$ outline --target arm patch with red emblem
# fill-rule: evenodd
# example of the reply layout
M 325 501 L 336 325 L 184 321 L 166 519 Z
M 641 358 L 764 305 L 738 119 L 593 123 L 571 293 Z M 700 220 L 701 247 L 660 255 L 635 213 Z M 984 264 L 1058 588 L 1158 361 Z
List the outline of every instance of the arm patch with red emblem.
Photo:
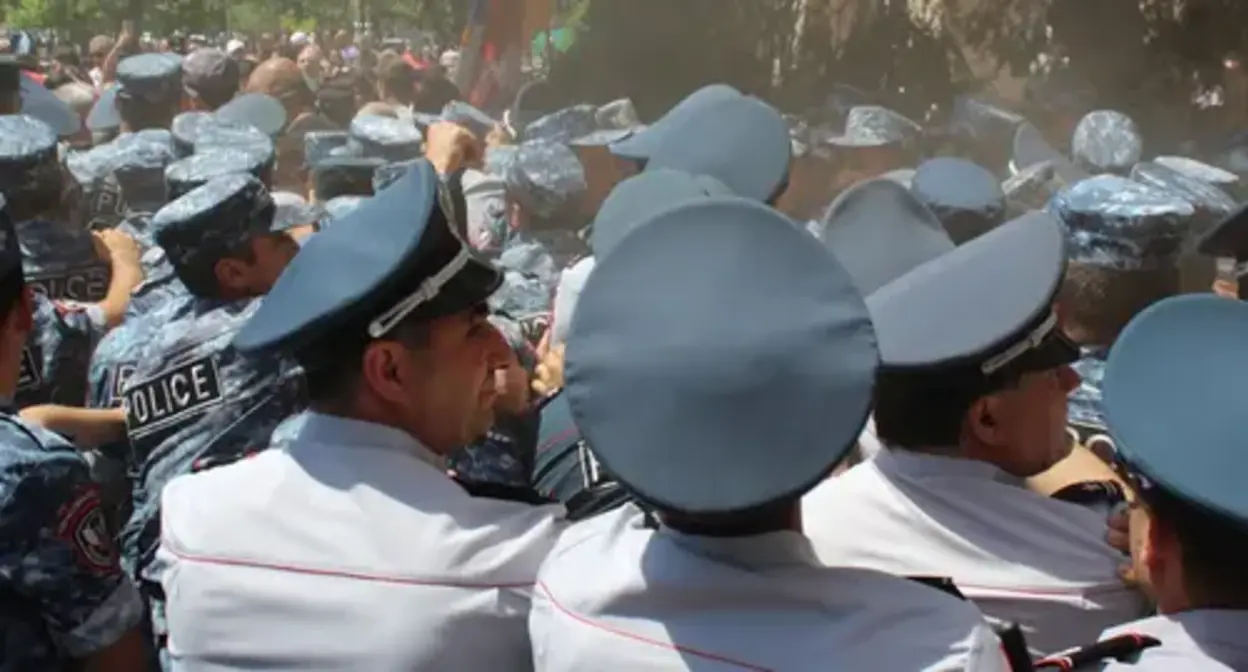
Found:
M 90 485 L 79 488 L 73 498 L 58 510 L 57 523 L 57 536 L 70 545 L 79 564 L 93 574 L 102 575 L 112 575 L 120 572 L 118 551 L 107 527 L 106 520 L 101 504 L 98 486 Z

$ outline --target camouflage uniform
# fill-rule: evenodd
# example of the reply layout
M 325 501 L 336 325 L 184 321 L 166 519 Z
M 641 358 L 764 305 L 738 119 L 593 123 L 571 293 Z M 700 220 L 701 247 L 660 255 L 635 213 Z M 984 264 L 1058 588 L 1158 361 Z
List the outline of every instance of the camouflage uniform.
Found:
M 135 357 L 136 367 L 123 386 L 131 451 L 128 464 L 134 477 L 132 498 L 133 512 L 122 534 L 123 566 L 135 577 L 152 611 L 152 625 L 158 640 L 165 631 L 158 568 L 152 564 L 159 538 L 159 492 L 175 476 L 225 463 L 268 446 L 272 432 L 284 418 L 302 409 L 304 399 L 301 372 L 289 361 L 275 357 L 243 356 L 230 345 L 236 333 L 260 306 L 260 298 L 229 301 L 187 294 L 172 301 L 177 320 L 153 329 Z M 256 235 L 272 231 L 275 205 L 263 186 L 251 176 L 231 175 L 215 179 L 165 207 L 153 220 L 156 239 L 176 266 L 210 268 L 219 255 Z
M 60 668 L 71 659 L 86 657 L 109 646 L 139 623 L 143 610 L 137 591 L 120 569 L 115 545 L 105 526 L 97 487 L 90 479 L 87 464 L 72 446 L 57 436 L 13 417 L 11 407 L 0 418 L 0 437 L 6 448 L 0 455 L 0 537 L 0 572 L 8 598 L 0 608 L 0 670 L 43 672 Z

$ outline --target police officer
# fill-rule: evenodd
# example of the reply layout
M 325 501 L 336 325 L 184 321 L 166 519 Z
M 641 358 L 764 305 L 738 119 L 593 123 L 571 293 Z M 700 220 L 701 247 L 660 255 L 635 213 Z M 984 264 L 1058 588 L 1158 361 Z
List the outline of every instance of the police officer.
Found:
M 151 332 L 134 359 L 134 369 L 120 387 L 126 411 L 133 487 L 133 512 L 122 535 L 124 562 L 150 604 L 153 630 L 160 645 L 165 631 L 160 588 L 152 563 L 159 535 L 159 492 L 172 477 L 224 463 L 266 446 L 271 433 L 280 421 L 303 407 L 302 380 L 296 366 L 279 358 L 247 357 L 230 346 L 232 336 L 260 306 L 260 301 L 299 248 L 284 231 L 273 231 L 275 206 L 265 187 L 251 175 L 228 175 L 214 179 L 169 203 L 152 218 L 153 234 L 188 293 L 172 300 L 186 305 L 175 310 L 178 318 Z
M 96 134 L 125 134 L 153 128 L 168 129 L 179 111 L 183 96 L 181 58 L 175 55 L 160 53 L 148 53 L 125 57 L 117 65 L 116 84 L 103 90 L 87 118 L 87 127 Z
M 1139 161 L 1143 150 L 1143 141 L 1135 121 L 1130 117 L 1115 110 L 1094 110 L 1082 118 L 1076 127 L 1071 141 L 1072 157 L 1076 165 L 1093 174 L 1109 173 L 1126 177 Z
M 1185 240 L 1195 231 L 1196 209 L 1177 194 L 1112 175 L 1102 175 L 1079 182 L 1063 191 L 1052 201 L 1051 210 L 1070 231 L 1069 267 L 1064 280 L 1060 299 L 1066 332 L 1081 346 L 1081 358 L 1072 365 L 1082 381 L 1071 393 L 1068 414 L 1070 428 L 1080 444 L 1105 457 L 1113 455 L 1113 444 L 1106 431 L 1100 405 L 1100 387 L 1106 356 L 1119 333 L 1136 314 L 1160 299 L 1178 293 L 1180 284 L 1178 261 Z
M 843 134 L 822 139 L 836 152 L 840 169 L 834 183 L 838 191 L 859 181 L 909 169 L 918 161 L 924 131 L 920 125 L 901 114 L 888 108 L 876 105 L 859 105 L 849 111 Z
M 504 177 L 506 195 L 509 238 L 502 246 L 504 259 L 511 247 L 535 248 L 538 254 L 549 258 L 553 264 L 553 274 L 565 268 L 585 253 L 585 246 L 578 233 L 589 220 L 583 214 L 580 201 L 586 190 L 584 171 L 575 154 L 563 144 L 535 141 L 520 146 Z M 558 277 L 551 275 L 547 278 L 552 288 Z M 505 266 L 510 265 L 503 259 L 499 260 Z
M 78 661 L 99 669 L 141 669 L 143 644 L 136 627 L 143 613 L 137 591 L 119 567 L 116 548 L 105 524 L 97 487 L 90 478 L 88 467 L 75 448 L 59 436 L 17 418 L 13 401 L 18 383 L 16 360 L 23 357 L 23 346 L 31 335 L 35 294 L 25 286 L 16 236 L 6 216 L 0 229 L 0 313 L 0 361 L 8 362 L 9 377 L 0 383 L 0 394 L 7 400 L 0 421 L 0 438 L 6 447 L 0 460 L 0 498 L 4 503 L 0 582 L 7 597 L 0 611 L 0 630 L 5 633 L 0 650 L 0 668 L 51 670 Z
M 830 565 L 868 568 L 891 573 L 948 576 L 995 622 L 1021 624 L 1033 653 L 1053 652 L 1087 638 L 1107 625 L 1138 616 L 1145 607 L 1142 597 L 1118 579 L 1119 553 L 1106 543 L 1107 513 L 1027 491 L 1022 480 L 1045 471 L 1069 455 L 1071 444 L 1065 428 L 1066 396 L 1079 382 L 1069 365 L 1078 358 L 1078 348 L 1061 332 L 1053 307 L 1067 263 L 1063 225 L 1048 214 L 1036 212 L 1006 223 L 954 249 L 922 263 L 876 289 L 861 283 L 880 344 L 881 366 L 875 388 L 874 432 L 885 448 L 873 458 L 820 485 L 803 501 L 803 517 L 819 557 Z M 830 244 L 830 248 L 840 259 L 856 258 L 856 267 L 873 269 L 872 250 L 883 255 L 878 263 L 889 264 L 897 249 Z M 866 217 L 857 221 L 867 239 L 876 222 Z M 894 247 L 907 245 L 907 239 L 894 239 Z
M 18 403 L 22 406 L 46 403 L 81 405 L 85 399 L 84 375 L 91 351 L 105 331 L 121 321 L 131 291 L 142 278 L 135 243 L 122 233 L 98 237 L 63 220 L 56 214 L 66 184 L 74 182 L 57 161 L 56 137 L 50 127 L 27 116 L 0 116 L 0 186 L 9 204 L 7 214 L 15 219 L 28 282 L 37 295 L 34 300 L 35 334 L 22 358 L 23 368 Z M 104 248 L 110 256 L 102 260 L 96 249 Z
M 234 98 L 237 93 L 241 82 L 238 61 L 221 50 L 213 48 L 199 48 L 187 55 L 182 61 L 182 83 L 189 99 L 189 107 L 194 110 L 213 111 L 221 107 Z
M 241 352 L 292 354 L 305 369 L 312 410 L 287 448 L 172 482 L 164 491 L 161 551 L 170 622 L 169 651 L 177 664 L 199 666 L 503 670 L 528 668 L 527 597 L 538 566 L 558 531 L 558 510 L 473 497 L 446 475 L 445 455 L 483 435 L 493 423 L 496 372 L 508 358 L 507 345 L 487 320 L 485 300 L 499 285 L 499 273 L 474 257 L 447 220 L 450 198 L 431 163 L 421 161 L 401 180 L 309 240 L 233 343 Z
M 382 159 L 387 162 L 394 162 L 412 160 L 422 156 L 423 140 L 421 133 L 412 123 L 375 115 L 358 115 L 352 122 L 350 128 L 351 139 L 359 146 L 362 156 Z
M 564 273 L 557 295 L 552 330 L 548 343 L 557 353 L 564 344 L 584 287 L 599 259 L 605 257 L 640 223 L 652 215 L 675 206 L 731 193 L 727 186 L 707 176 L 694 176 L 668 169 L 652 169 L 623 181 L 608 197 L 593 222 L 589 242 L 593 254 Z M 572 418 L 566 395 L 559 389 L 553 389 L 542 403 L 534 481 L 537 491 L 565 503 L 572 518 L 586 517 L 617 506 L 626 501 L 627 495 L 600 465 Z
M 747 669 L 1005 669 L 998 642 L 973 605 L 919 583 L 877 572 L 823 566 L 816 560 L 798 513 L 800 497 L 850 451 L 867 415 L 878 354 L 868 312 L 847 273 L 821 245 L 784 216 L 748 198 L 718 197 L 674 207 L 642 222 L 594 267 L 568 337 L 566 392 L 572 412 L 604 467 L 656 513 L 629 505 L 568 529 L 542 566 L 529 625 L 537 671 L 600 669 L 683 670 L 711 665 Z M 679 333 L 669 328 L 676 315 L 683 316 Z
M 1144 311 L 1127 326 L 1112 349 L 1104 378 L 1104 405 L 1107 422 L 1118 446 L 1118 463 L 1138 494 L 1131 527 L 1133 558 L 1137 576 L 1146 577 L 1149 590 L 1156 602 L 1158 615 L 1107 629 L 1095 645 L 1063 652 L 1039 664 L 1038 669 L 1075 670 L 1240 670 L 1248 667 L 1248 648 L 1242 635 L 1248 627 L 1248 603 L 1241 569 L 1248 558 L 1247 511 L 1241 479 L 1244 454 L 1235 448 L 1242 415 L 1234 399 L 1246 372 L 1241 336 L 1248 323 L 1248 305 L 1211 296 L 1188 296 L 1166 299 Z

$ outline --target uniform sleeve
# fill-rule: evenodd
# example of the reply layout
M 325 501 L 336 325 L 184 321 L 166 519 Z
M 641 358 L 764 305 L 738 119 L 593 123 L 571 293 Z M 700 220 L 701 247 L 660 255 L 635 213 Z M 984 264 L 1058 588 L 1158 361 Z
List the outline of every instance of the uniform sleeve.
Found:
M 85 462 L 75 454 L 53 453 L 43 458 L 24 469 L 13 495 L 5 503 L 1 514 L 5 531 L 18 537 L 8 539 L 6 545 L 14 556 L 11 563 L 14 589 L 40 612 L 48 632 L 65 656 L 83 658 L 110 645 L 137 624 L 142 614 L 142 602 L 134 586 L 120 569 L 117 550 L 105 524 L 98 487 L 90 481 Z

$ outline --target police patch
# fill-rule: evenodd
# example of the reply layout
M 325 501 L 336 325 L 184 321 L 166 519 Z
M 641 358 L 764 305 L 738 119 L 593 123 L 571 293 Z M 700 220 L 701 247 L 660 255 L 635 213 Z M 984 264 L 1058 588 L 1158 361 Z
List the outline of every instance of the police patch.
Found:
M 102 265 L 30 276 L 25 279 L 33 290 L 41 293 L 53 300 L 69 300 L 87 302 L 101 301 L 107 294 L 109 283 L 109 270 L 107 266 Z
M 112 382 L 109 399 L 106 400 L 107 405 L 112 406 L 119 405 L 123 399 L 123 391 L 130 378 L 137 368 L 133 365 L 127 364 L 123 364 L 115 366 L 111 372 Z
M 117 549 L 108 531 L 104 514 L 101 506 L 98 486 L 90 485 L 79 490 L 71 500 L 58 511 L 57 536 L 71 546 L 79 563 L 93 573 L 109 575 L 120 573 Z
M 98 181 L 93 185 L 87 207 L 90 229 L 107 228 L 117 223 L 124 213 L 125 205 L 122 195 L 118 186 L 102 181 Z
M 42 372 L 33 352 L 28 348 L 23 348 L 18 383 L 18 390 L 26 390 L 39 387 L 42 383 Z
M 220 404 L 223 400 L 218 369 L 214 358 L 210 356 L 197 359 L 166 370 L 146 380 L 125 385 L 124 402 L 128 435 L 133 440 L 172 426 L 178 425 L 203 412 Z
M 517 320 L 523 335 L 526 340 L 535 345 L 541 341 L 550 325 L 551 319 L 551 315 L 547 312 L 537 313 L 522 317 Z

